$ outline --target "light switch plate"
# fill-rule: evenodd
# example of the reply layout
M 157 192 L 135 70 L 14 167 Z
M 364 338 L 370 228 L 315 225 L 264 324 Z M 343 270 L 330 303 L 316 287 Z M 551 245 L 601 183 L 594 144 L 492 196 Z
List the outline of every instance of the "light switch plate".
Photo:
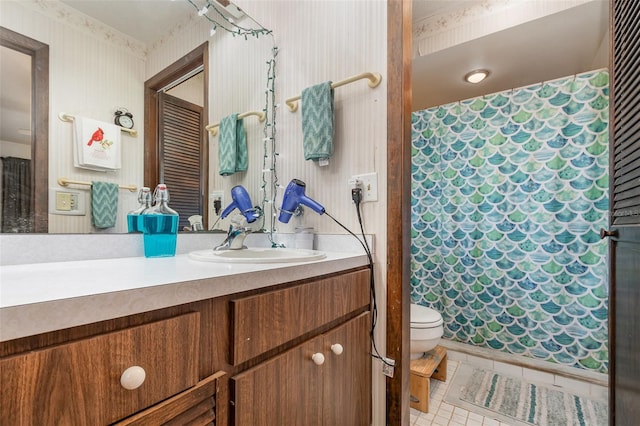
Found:
M 56 211 L 72 211 L 72 197 L 70 193 L 66 192 L 56 191 Z
M 85 199 L 85 192 L 82 191 L 58 188 L 49 188 L 49 214 L 68 215 L 74 215 L 81 216 L 86 214 Z

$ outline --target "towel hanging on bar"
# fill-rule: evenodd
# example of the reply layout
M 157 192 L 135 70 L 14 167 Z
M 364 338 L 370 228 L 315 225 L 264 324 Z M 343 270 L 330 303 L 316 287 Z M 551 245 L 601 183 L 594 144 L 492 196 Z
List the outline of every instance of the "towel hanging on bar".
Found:
M 93 184 L 90 182 L 80 181 L 76 180 L 72 180 L 65 177 L 59 177 L 56 182 L 61 186 L 65 187 L 71 184 L 77 185 L 90 186 Z M 132 192 L 137 192 L 137 186 L 133 185 L 118 185 L 119 189 L 124 189 L 128 190 Z
M 106 182 L 93 181 L 91 187 L 91 220 L 94 227 L 102 229 L 106 228 L 115 227 L 117 217 L 118 195 L 119 188 L 117 184 Z
M 259 122 L 264 122 L 266 118 L 265 112 L 253 111 L 248 111 L 237 115 L 237 119 L 242 119 L 250 116 L 254 116 L 258 117 Z M 217 135 L 219 126 L 220 128 L 220 123 L 215 123 L 205 127 L 206 130 L 210 132 L 212 136 Z
M 219 174 L 223 176 L 233 175 L 236 172 L 243 172 L 247 170 L 248 166 L 248 158 L 246 134 L 244 126 L 243 119 L 238 119 L 238 114 L 231 114 L 221 120 L 218 148 Z
M 368 82 L 369 87 L 374 88 L 380 84 L 382 77 L 380 73 L 364 72 L 365 73 L 358 74 L 343 80 L 338 81 L 331 84 L 331 88 L 334 89 L 338 87 L 343 86 L 362 79 L 369 79 L 369 84 Z M 301 99 L 301 96 L 296 96 L 285 100 L 285 102 L 289 108 L 291 112 L 297 111 L 298 107 L 298 103 L 297 101 Z
M 302 125 L 304 154 L 305 160 L 310 160 L 317 161 L 320 166 L 326 166 L 334 150 L 333 144 L 334 132 L 334 118 L 333 91 L 330 81 L 309 87 L 303 90 L 301 98 L 302 110 Z

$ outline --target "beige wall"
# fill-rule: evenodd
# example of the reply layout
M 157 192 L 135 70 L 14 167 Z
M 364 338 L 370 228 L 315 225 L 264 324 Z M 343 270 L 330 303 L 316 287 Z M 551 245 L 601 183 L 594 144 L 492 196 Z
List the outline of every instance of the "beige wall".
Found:
M 386 50 L 387 6 L 385 1 L 328 1 L 314 0 L 296 1 L 279 0 L 267 2 L 238 1 L 239 5 L 248 11 L 264 25 L 274 30 L 276 42 L 280 50 L 277 69 L 277 95 L 280 105 L 277 116 L 278 143 L 280 150 L 278 161 L 278 174 L 284 186 L 294 177 L 307 182 L 307 194 L 324 205 L 327 211 L 353 231 L 358 233 L 357 219 L 347 186 L 347 180 L 351 175 L 373 172 L 378 172 L 378 202 L 364 204 L 362 209 L 366 232 L 374 235 L 376 291 L 379 310 L 376 342 L 379 350 L 384 354 L 385 343 L 386 287 L 386 144 L 386 123 L 387 105 L 386 80 L 387 58 Z M 301 112 L 291 113 L 284 103 L 285 99 L 301 94 L 304 88 L 328 80 L 337 81 L 365 71 L 382 73 L 382 83 L 375 89 L 369 88 L 365 80 L 335 89 L 334 99 L 336 123 L 335 153 L 328 167 L 319 167 L 312 162 L 304 161 L 302 146 Z M 385 421 L 385 382 L 379 362 L 373 361 L 373 425 L 382 425 Z M 290 225 L 278 227 L 285 232 L 292 232 L 293 227 L 303 222 L 323 233 L 345 233 L 329 217 L 317 215 L 308 208 L 302 220 L 291 220 Z

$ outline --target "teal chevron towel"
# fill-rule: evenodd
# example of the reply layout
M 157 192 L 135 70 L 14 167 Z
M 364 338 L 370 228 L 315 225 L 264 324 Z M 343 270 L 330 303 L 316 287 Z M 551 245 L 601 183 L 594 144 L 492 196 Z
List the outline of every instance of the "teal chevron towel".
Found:
M 301 97 L 303 144 L 305 160 L 312 160 L 316 161 L 329 159 L 333 153 L 334 118 L 333 97 L 333 91 L 330 81 L 303 89 Z
M 91 217 L 92 225 L 97 228 L 107 228 L 115 226 L 117 216 L 118 196 L 119 188 L 117 184 L 105 182 L 93 181 L 91 188 Z
M 248 158 L 246 134 L 244 127 L 243 119 L 238 119 L 238 114 L 232 114 L 221 119 L 219 130 L 220 130 L 218 147 L 219 165 L 219 174 L 224 176 L 234 174 L 232 173 L 246 171 L 248 166 Z

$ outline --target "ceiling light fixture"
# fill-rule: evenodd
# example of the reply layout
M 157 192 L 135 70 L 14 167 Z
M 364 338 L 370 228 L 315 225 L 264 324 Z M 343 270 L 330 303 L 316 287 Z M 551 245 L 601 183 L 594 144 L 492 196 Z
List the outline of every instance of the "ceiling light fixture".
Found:
M 489 71 L 485 69 L 477 69 L 479 70 L 475 70 L 468 73 L 464 76 L 464 80 L 470 83 L 475 84 L 476 84 L 482 81 L 489 76 Z

